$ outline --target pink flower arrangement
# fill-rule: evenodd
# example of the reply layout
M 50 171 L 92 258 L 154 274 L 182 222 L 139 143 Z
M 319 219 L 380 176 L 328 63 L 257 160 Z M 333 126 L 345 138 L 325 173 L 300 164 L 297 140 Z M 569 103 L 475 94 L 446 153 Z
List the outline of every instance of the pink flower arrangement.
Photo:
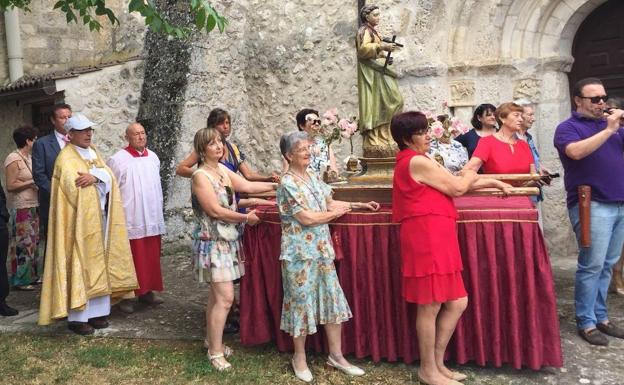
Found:
M 322 123 L 325 125 L 332 125 L 337 123 L 338 121 L 338 112 L 337 108 L 332 108 L 328 110 L 322 115 L 323 119 Z
M 432 136 L 439 139 L 440 138 L 444 135 L 445 131 L 445 129 L 443 125 L 439 120 L 438 120 L 433 121 L 429 126 Z
M 433 117 L 428 119 L 431 135 L 436 139 L 441 139 L 446 140 L 453 139 L 456 137 L 469 131 L 469 126 L 468 126 L 455 117 L 449 118 L 449 115 L 439 115 L 434 118 Z
M 439 140 L 447 141 L 456 137 L 469 131 L 470 127 L 464 123 L 457 117 L 451 117 L 447 114 L 441 114 L 437 115 L 429 111 L 422 112 L 427 118 L 432 137 Z M 444 111 L 448 110 L 448 104 L 445 100 L 442 105 Z
M 346 139 L 347 139 L 354 135 L 357 130 L 358 130 L 358 126 L 356 121 L 351 121 L 343 118 L 338 121 L 338 127 L 340 128 L 341 132 L 341 136 Z
M 322 119 L 320 131 L 324 138 L 328 146 L 335 141 L 341 142 L 343 138 L 351 140 L 351 137 L 358 131 L 357 119 L 355 116 L 350 119 L 341 118 L 339 117 L 337 108 L 331 108 L 322 115 Z
M 455 137 L 459 135 L 467 133 L 470 129 L 470 127 L 464 123 L 460 121 L 458 117 L 453 117 L 450 119 L 451 123 L 451 133 L 455 135 L 453 136 Z

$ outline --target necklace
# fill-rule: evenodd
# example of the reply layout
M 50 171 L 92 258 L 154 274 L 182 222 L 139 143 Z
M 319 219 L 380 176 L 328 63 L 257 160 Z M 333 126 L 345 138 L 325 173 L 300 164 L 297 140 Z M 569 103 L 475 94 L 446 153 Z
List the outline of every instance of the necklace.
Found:
M 289 169 L 287 172 L 296 177 L 300 179 L 305 182 L 306 182 L 309 180 L 309 175 L 308 177 L 307 173 L 305 174 L 308 178 L 304 177 L 305 176 L 300 175 Z
M 295 173 L 291 170 L 289 169 L 286 173 L 294 176 L 301 180 L 306 188 L 308 189 L 310 193 L 313 197 L 318 205 L 318 207 L 320 211 L 324 211 L 321 200 L 317 197 L 317 194 L 315 190 L 308 182 L 304 177 Z
M 513 141 L 514 135 L 513 133 L 512 136 L 508 138 L 504 138 L 506 137 L 500 132 L 497 132 L 494 136 L 501 141 L 509 145 L 511 153 L 514 154 L 515 150 L 514 147 L 514 143 L 515 145 L 516 141 Z
M 216 174 L 219 178 L 220 185 L 221 184 L 223 184 L 224 176 L 220 169 L 219 171 L 218 165 L 217 167 L 215 167 L 211 166 L 206 163 L 204 163 L 203 167 L 206 169 L 211 171 Z
M 507 144 L 511 145 L 515 144 L 515 141 L 513 140 L 514 136 L 513 134 L 508 138 L 505 137 L 502 133 L 498 132 L 499 133 L 494 134 L 499 140 Z

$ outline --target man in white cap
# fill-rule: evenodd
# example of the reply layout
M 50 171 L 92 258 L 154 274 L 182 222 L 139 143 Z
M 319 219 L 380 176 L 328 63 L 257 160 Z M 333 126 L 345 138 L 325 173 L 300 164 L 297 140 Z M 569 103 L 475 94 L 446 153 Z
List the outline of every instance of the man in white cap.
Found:
M 57 319 L 67 317 L 69 329 L 80 335 L 92 334 L 95 329 L 108 327 L 111 301 L 133 297 L 133 291 L 138 287 L 128 239 L 120 193 L 112 172 L 97 153 L 91 144 L 94 123 L 82 115 L 75 115 L 66 121 L 65 127 L 71 142 L 59 154 L 55 163 L 51 187 L 50 212 L 45 265 L 40 307 L 39 324 L 46 325 Z
M 144 127 L 138 123 L 132 123 L 126 128 L 125 137 L 128 142 L 128 146 L 114 154 L 107 162 L 120 186 L 121 193 L 130 243 L 139 285 L 139 289 L 135 291 L 139 301 L 152 305 L 162 303 L 162 299 L 156 295 L 156 291 L 163 291 L 163 286 L 160 263 L 161 251 L 161 235 L 165 233 L 165 225 L 163 213 L 163 198 L 160 174 L 160 162 L 158 156 L 153 152 L 147 149 L 147 136 Z M 119 309 L 127 313 L 132 313 L 134 309 L 133 303 L 128 300 L 120 302 Z

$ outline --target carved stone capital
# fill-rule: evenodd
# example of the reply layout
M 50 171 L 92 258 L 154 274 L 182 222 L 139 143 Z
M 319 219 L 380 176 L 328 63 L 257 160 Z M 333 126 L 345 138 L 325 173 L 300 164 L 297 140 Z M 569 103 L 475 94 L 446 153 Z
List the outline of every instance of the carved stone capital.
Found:
M 475 106 L 475 91 L 476 93 L 475 83 L 473 80 L 465 79 L 461 79 L 449 82 L 451 100 L 450 101 L 449 106 L 455 107 L 462 106 Z
M 521 99 L 526 99 L 534 103 L 538 102 L 540 98 L 541 94 L 540 87 L 541 89 L 541 81 L 537 79 L 533 78 L 525 78 L 517 81 L 514 87 L 514 91 L 513 96 L 514 100 Z

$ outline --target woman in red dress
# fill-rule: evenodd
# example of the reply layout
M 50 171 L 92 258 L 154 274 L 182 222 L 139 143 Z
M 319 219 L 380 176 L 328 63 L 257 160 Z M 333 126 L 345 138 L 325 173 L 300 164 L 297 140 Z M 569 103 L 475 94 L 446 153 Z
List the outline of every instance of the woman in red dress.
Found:
M 466 376 L 448 369 L 443 363 L 444 353 L 458 321 L 467 305 L 467 295 L 461 275 L 462 265 L 456 230 L 457 213 L 452 198 L 463 194 L 472 189 L 487 187 L 495 187 L 504 191 L 511 186 L 499 181 L 478 177 L 474 170 L 464 170 L 456 177 L 427 155 L 431 139 L 427 119 L 421 112 L 405 112 L 394 117 L 391 122 L 391 133 L 400 150 L 397 156 L 393 184 L 393 221 L 401 223 L 400 234 L 401 243 L 403 296 L 408 302 L 417 304 L 417 318 L 416 325 L 421 363 L 418 373 L 419 380 L 425 384 L 446 385 L 459 384 Z

